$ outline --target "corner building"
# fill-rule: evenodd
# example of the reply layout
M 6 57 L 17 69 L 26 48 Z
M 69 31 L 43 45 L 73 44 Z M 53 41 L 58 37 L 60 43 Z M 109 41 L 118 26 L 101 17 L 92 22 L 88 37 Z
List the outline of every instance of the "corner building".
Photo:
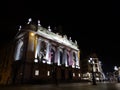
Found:
M 56 81 L 56 80 L 60 82 L 70 82 L 79 81 L 81 77 L 80 76 L 80 51 L 78 47 L 77 42 L 73 43 L 70 37 L 68 41 L 68 39 L 66 35 L 60 35 L 57 33 L 53 33 L 49 26 L 48 29 L 47 29 L 41 26 L 39 22 L 38 25 L 32 24 L 32 22 L 28 22 L 28 23 L 25 27 L 21 28 L 17 35 L 14 41 L 14 51 L 12 63 L 11 76 L 10 74 L 11 80 L 10 78 L 11 83 L 19 84 L 24 83 L 35 83 L 52 82 Z

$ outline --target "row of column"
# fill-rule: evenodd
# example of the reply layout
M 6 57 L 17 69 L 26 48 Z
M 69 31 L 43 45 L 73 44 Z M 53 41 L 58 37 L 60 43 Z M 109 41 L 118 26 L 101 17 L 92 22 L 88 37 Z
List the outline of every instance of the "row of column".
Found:
M 79 68 L 79 62 L 78 55 L 78 51 L 72 50 L 73 49 L 69 50 L 65 48 L 65 47 L 60 44 L 55 45 L 51 42 L 48 40 L 40 38 L 39 39 L 38 37 L 36 46 L 35 51 L 35 59 L 44 60 L 43 63 L 54 64 L 52 63 L 57 63 L 58 66 L 62 65 L 62 64 L 66 66 L 66 67 L 70 66 Z
M 31 58 L 32 53 L 30 55 L 30 52 L 35 52 L 34 53 L 34 58 L 35 58 L 34 62 L 37 62 L 43 60 L 42 62 L 45 63 L 50 64 L 57 63 L 58 66 L 63 65 L 67 66 L 66 67 L 70 66 L 74 67 L 79 68 L 80 64 L 79 66 L 78 51 L 68 47 L 61 44 L 59 44 L 56 42 L 45 39 L 41 37 L 37 38 L 34 36 L 29 36 L 28 50 L 28 59 Z M 20 39 L 17 43 L 15 51 L 15 60 L 20 60 L 22 57 L 23 52 L 24 50 L 23 51 L 24 47 L 23 49 L 24 44 L 24 40 L 22 39 Z

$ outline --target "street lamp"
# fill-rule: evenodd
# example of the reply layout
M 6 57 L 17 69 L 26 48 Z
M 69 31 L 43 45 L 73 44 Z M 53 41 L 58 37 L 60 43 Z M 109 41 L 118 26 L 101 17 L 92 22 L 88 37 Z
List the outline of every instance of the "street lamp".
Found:
M 91 59 L 87 61 L 91 64 L 92 68 L 92 79 L 93 85 L 98 85 L 96 84 L 95 73 L 93 67 L 94 63 L 93 58 L 89 58 Z
M 114 70 L 118 73 L 117 74 L 118 83 L 120 83 L 120 67 L 114 66 Z

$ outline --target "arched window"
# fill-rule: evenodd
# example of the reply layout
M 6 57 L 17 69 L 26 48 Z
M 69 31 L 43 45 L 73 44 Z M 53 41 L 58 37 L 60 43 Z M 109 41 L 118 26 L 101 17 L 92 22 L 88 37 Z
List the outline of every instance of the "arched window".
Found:
M 72 55 L 73 62 L 72 67 L 74 67 L 75 69 L 76 65 L 76 53 L 74 51 Z
M 74 51 L 73 54 L 73 61 L 76 62 L 76 55 Z
M 44 60 L 46 56 L 46 43 L 43 41 L 41 41 L 41 46 L 39 56 L 39 58 L 42 62 L 43 58 Z
M 63 54 L 62 50 L 61 52 L 60 50 L 60 64 L 62 64 Z
M 67 65 L 69 65 L 69 53 L 67 51 Z
M 54 63 L 55 61 L 55 51 L 52 47 L 51 49 L 51 63 Z

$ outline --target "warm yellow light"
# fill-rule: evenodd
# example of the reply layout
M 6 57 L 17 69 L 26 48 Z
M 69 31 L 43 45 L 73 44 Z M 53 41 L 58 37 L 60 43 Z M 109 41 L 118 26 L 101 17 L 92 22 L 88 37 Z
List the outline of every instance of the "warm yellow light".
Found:
M 80 61 L 80 51 L 78 51 L 78 57 Z
M 36 35 L 35 34 L 31 32 L 30 35 L 32 36 Z

